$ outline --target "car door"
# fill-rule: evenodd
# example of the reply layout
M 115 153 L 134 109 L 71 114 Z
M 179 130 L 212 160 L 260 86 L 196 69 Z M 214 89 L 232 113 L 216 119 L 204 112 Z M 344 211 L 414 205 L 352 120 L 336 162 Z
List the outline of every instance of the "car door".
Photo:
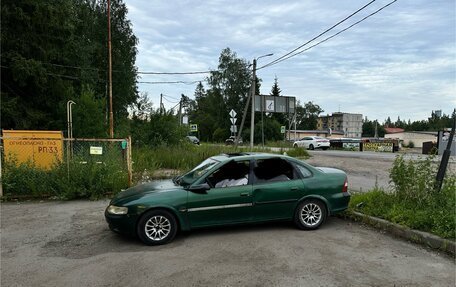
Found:
M 311 142 L 312 138 L 308 137 L 304 137 L 302 141 L 303 142 L 302 147 L 306 149 L 308 149 Z
M 304 186 L 302 181 L 295 169 L 287 160 L 279 158 L 272 158 L 270 159 L 263 159 L 255 161 L 255 166 L 253 170 L 254 177 L 253 190 L 253 221 L 259 221 L 292 218 L 298 199 L 300 199 L 304 193 Z
M 187 209 L 188 217 L 191 227 L 198 227 L 246 222 L 251 220 L 252 210 L 252 182 L 250 174 L 250 161 L 231 161 L 210 174 L 203 180 L 212 187 L 204 193 L 188 192 Z

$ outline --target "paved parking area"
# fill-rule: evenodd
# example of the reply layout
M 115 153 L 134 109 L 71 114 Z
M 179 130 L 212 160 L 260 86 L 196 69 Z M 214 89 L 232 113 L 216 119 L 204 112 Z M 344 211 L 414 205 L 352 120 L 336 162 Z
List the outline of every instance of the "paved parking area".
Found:
M 438 254 L 358 224 L 332 217 L 320 230 L 308 232 L 297 230 L 289 223 L 275 223 L 247 226 L 198 230 L 178 235 L 175 241 L 168 245 L 155 247 L 144 246 L 137 240 L 120 236 L 109 231 L 103 217 L 103 212 L 108 200 L 98 201 L 46 202 L 24 203 L 2 203 L 1 208 L 1 286 L 455 286 L 455 260 L 446 255 Z

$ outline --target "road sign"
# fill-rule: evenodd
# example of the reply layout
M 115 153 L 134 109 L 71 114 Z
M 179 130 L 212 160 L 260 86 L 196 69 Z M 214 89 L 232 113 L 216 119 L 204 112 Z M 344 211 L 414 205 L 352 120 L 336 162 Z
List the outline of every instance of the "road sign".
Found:
M 235 118 L 237 114 L 233 109 L 229 112 L 229 115 L 233 118 Z
M 197 132 L 198 130 L 198 125 L 196 124 L 190 124 L 190 132 Z
M 230 131 L 233 133 L 237 133 L 237 126 L 236 125 L 232 125 L 230 128 Z
M 237 118 L 230 118 L 232 124 L 235 125 L 235 124 L 237 120 Z
M 286 126 L 281 126 L 281 133 L 284 134 L 286 130 Z

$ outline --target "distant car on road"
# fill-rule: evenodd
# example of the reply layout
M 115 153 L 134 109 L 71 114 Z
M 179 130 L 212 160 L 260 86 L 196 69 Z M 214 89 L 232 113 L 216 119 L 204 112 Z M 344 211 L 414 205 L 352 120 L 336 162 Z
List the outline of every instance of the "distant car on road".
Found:
M 194 144 L 200 145 L 200 141 L 197 137 L 193 136 L 186 136 L 186 137 L 188 140 L 189 141 Z
M 234 136 L 230 136 L 229 138 L 225 140 L 225 144 L 228 145 L 234 145 L 236 141 L 236 137 Z M 242 144 L 243 142 L 241 138 L 240 139 L 239 137 L 238 144 Z
M 293 143 L 293 147 L 302 147 L 307 149 L 312 150 L 320 148 L 324 150 L 325 150 L 329 149 L 330 145 L 330 141 L 328 139 L 316 136 L 309 136 L 301 139 Z
M 186 231 L 202 227 L 261 222 L 278 220 L 293 221 L 298 228 L 310 230 L 319 228 L 325 221 L 327 217 L 347 209 L 350 198 L 346 173 L 338 169 L 311 166 L 304 162 L 291 157 L 264 153 L 238 153 L 234 154 L 223 154 L 206 159 L 190 171 L 171 180 L 150 182 L 127 189 L 112 199 L 105 212 L 105 216 L 111 230 L 136 235 L 147 245 L 158 245 L 170 242 L 179 230 Z

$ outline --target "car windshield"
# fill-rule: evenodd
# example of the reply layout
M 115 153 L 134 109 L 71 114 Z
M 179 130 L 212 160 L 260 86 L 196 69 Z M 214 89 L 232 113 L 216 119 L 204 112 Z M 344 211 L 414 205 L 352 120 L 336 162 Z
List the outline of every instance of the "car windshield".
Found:
M 203 175 L 219 162 L 219 161 L 216 160 L 212 158 L 208 158 L 202 162 L 194 168 L 188 172 L 184 174 L 173 179 L 174 183 L 181 185 L 188 185 L 192 183 Z

